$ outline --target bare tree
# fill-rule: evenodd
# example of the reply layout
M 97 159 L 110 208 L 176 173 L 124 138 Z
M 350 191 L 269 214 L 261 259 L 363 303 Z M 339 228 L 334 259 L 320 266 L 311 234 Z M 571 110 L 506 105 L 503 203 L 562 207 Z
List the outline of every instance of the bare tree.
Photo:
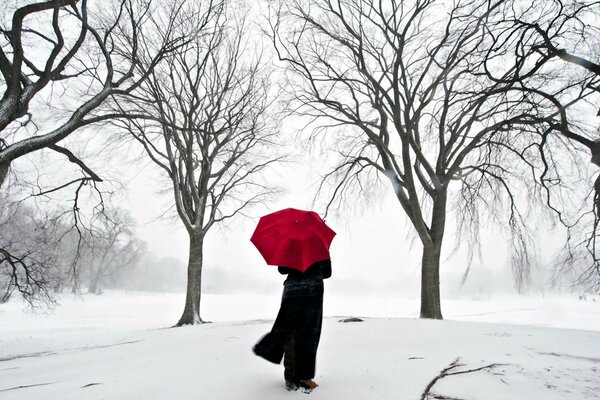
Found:
M 143 250 L 143 243 L 138 240 L 133 229 L 133 223 L 125 212 L 108 204 L 103 212 L 92 215 L 91 220 L 84 223 L 88 228 L 79 234 L 73 230 L 67 217 L 71 214 L 58 208 L 47 207 L 33 207 L 17 199 L 11 198 L 3 193 L 0 197 L 0 242 L 4 244 L 0 252 L 0 303 L 6 301 L 16 292 L 33 308 L 46 306 L 53 307 L 56 303 L 56 294 L 67 288 L 78 293 L 80 279 L 88 283 L 90 292 L 99 293 L 103 284 L 114 285 L 122 271 L 134 265 Z
M 175 209 L 189 236 L 189 252 L 186 303 L 178 325 L 203 323 L 200 313 L 201 283 L 205 237 L 214 224 L 225 221 L 244 210 L 248 206 L 261 201 L 274 190 L 262 183 L 260 176 L 266 167 L 279 159 L 268 157 L 275 133 L 268 110 L 272 101 L 269 86 L 269 77 L 261 59 L 260 48 L 253 46 L 243 21 L 243 12 L 224 1 L 200 5 L 189 2 L 185 10 L 186 17 L 177 23 L 182 32 L 191 32 L 189 43 L 159 63 L 148 80 L 129 96 L 117 98 L 118 105 L 132 115 L 146 115 L 142 118 L 128 118 L 119 121 L 143 147 L 149 158 L 166 173 L 172 187 Z
M 53 291 L 59 283 L 61 274 L 58 262 L 60 252 L 57 243 L 57 236 L 62 230 L 60 224 L 54 224 L 52 216 L 48 215 L 39 215 L 36 210 L 21 203 L 13 201 L 4 195 L 0 195 L 0 239 L 3 245 L 0 251 L 0 302 L 6 302 L 16 290 L 33 307 L 42 305 L 51 306 L 54 302 Z
M 117 209 L 107 210 L 95 218 L 94 227 L 90 230 L 91 236 L 86 242 L 87 246 L 80 260 L 82 275 L 86 275 L 89 293 L 102 294 L 102 286 L 114 286 L 124 270 L 129 268 L 133 268 L 144 251 L 144 244 L 135 236 L 134 223 L 124 210 Z
M 580 153 L 589 152 L 592 164 L 600 167 L 600 132 L 592 114 L 600 109 L 600 66 L 598 62 L 600 39 L 600 27 L 597 22 L 600 15 L 600 1 L 583 2 L 572 0 L 538 0 L 521 7 L 506 7 L 504 19 L 496 29 L 496 42 L 503 48 L 511 48 L 512 59 L 504 58 L 502 78 L 490 73 L 492 79 L 518 80 L 525 90 L 530 90 L 532 80 L 540 90 L 535 94 L 552 103 L 560 117 L 553 129 L 542 132 L 538 154 L 544 164 L 534 182 L 538 182 L 545 194 L 545 201 L 568 231 L 568 240 L 558 263 L 561 271 L 579 270 L 574 282 L 600 291 L 599 219 L 600 215 L 600 175 L 596 178 L 592 190 L 583 199 L 571 190 L 567 193 L 561 189 L 568 186 L 566 176 L 556 172 L 556 163 L 564 161 L 554 155 L 568 147 Z M 578 113 L 572 113 L 572 104 L 555 94 L 572 87 L 580 87 L 581 97 L 586 99 L 587 108 L 577 109 Z M 552 135 L 560 135 L 562 143 L 552 139 Z M 494 59 L 495 48 L 490 48 L 490 59 Z M 562 181 L 566 185 L 556 185 L 557 181 Z M 591 186 L 589 180 L 582 185 Z M 582 161 L 579 168 L 586 164 Z
M 2 246 L 0 250 L 0 287 L 1 297 L 6 301 L 16 290 L 31 308 L 44 307 L 53 307 L 56 303 L 56 295 L 68 286 L 74 290 L 78 285 L 78 255 L 86 249 L 87 243 L 86 236 L 90 231 L 86 230 L 79 232 L 73 229 L 73 221 L 69 218 L 73 213 L 45 204 L 32 204 L 4 191 L 0 195 L 0 242 Z
M 99 212 L 103 208 L 102 191 L 96 184 L 103 180 L 75 153 L 60 143 L 75 132 L 103 121 L 113 119 L 115 115 L 100 112 L 99 108 L 110 96 L 129 93 L 147 79 L 153 67 L 167 54 L 185 43 L 184 36 L 174 37 L 172 19 L 158 21 L 153 18 L 154 5 L 150 1 L 136 0 L 117 0 L 106 2 L 96 8 L 90 7 L 87 0 L 51 0 L 40 2 L 33 1 L 3 8 L 0 24 L 0 141 L 0 188 L 4 184 L 14 162 L 35 152 L 51 152 L 66 158 L 80 169 L 80 175 L 61 183 L 56 180 L 41 183 L 37 181 L 31 185 L 32 196 L 46 197 L 75 185 L 72 211 L 73 228 L 81 235 L 80 195 L 85 188 L 92 188 L 99 196 Z M 25 261 L 32 258 L 23 256 L 36 249 L 24 249 L 24 253 L 9 252 L 9 243 L 0 242 L 4 262 L 38 271 L 37 262 L 28 267 Z M 140 67 L 139 40 L 145 31 L 162 31 L 162 41 L 157 41 L 144 55 L 146 63 Z M 14 182 L 25 183 L 25 178 L 15 176 Z M 173 7 L 173 14 L 179 12 L 179 8 Z
M 461 226 L 470 230 L 476 239 L 481 215 L 486 215 L 496 222 L 503 220 L 512 234 L 513 263 L 518 282 L 526 281 L 530 262 L 529 238 L 521 209 L 528 202 L 518 189 L 525 187 L 520 170 L 530 167 L 521 149 L 527 148 L 542 130 L 554 123 L 557 117 L 555 108 L 532 90 L 522 90 L 515 79 L 492 79 L 486 74 L 488 50 L 496 38 L 488 26 L 503 17 L 501 6 L 504 1 L 466 0 L 449 3 L 432 0 L 377 2 L 364 0 L 312 1 L 297 0 L 274 9 L 268 34 L 287 69 L 287 87 L 296 107 L 294 111 L 309 117 L 317 124 L 312 137 L 329 132 L 340 159 L 338 166 L 325 177 L 322 189 L 333 179 L 335 186 L 327 208 L 335 207 L 343 197 L 354 196 L 366 187 L 373 171 L 388 178 L 402 208 L 414 228 L 423 248 L 421 264 L 421 318 L 441 318 L 439 269 L 448 212 L 457 215 Z M 450 191 L 452 181 L 460 184 L 458 190 Z M 573 96 L 570 91 L 556 96 Z

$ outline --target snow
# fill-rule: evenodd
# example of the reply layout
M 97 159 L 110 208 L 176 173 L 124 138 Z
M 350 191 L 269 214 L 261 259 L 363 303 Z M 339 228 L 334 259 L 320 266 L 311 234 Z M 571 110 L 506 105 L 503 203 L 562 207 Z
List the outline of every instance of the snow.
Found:
M 315 380 L 321 385 L 309 395 L 313 399 L 419 399 L 430 381 L 457 359 L 460 366 L 449 371 L 455 372 L 495 365 L 475 372 L 447 376 L 436 383 L 430 392 L 451 398 L 474 399 L 600 399 L 600 298 L 579 299 L 575 296 L 520 297 L 510 296 L 478 301 L 468 299 L 443 301 L 444 321 L 418 320 L 418 301 L 390 296 L 334 296 L 326 293 L 323 331 Z M 198 399 L 249 400 L 306 398 L 304 393 L 284 391 L 282 366 L 268 363 L 254 356 L 250 347 L 270 328 L 279 304 L 278 295 L 203 295 L 202 316 L 214 323 L 180 328 L 169 328 L 178 320 L 185 296 L 178 294 L 107 292 L 101 296 L 62 297 L 62 306 L 50 314 L 34 314 L 23 310 L 23 305 L 15 301 L 0 306 L 0 399 Z M 364 322 L 340 323 L 343 316 L 360 316 Z

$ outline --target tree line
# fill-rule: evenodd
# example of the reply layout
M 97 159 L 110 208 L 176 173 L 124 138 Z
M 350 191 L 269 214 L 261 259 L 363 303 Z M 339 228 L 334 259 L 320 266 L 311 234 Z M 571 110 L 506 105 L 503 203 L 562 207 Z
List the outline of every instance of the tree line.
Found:
M 111 208 L 94 216 L 93 228 L 78 232 L 72 229 L 61 210 L 42 210 L 2 194 L 0 198 L 0 236 L 3 246 L 0 250 L 0 259 L 4 267 L 0 272 L 0 302 L 7 302 L 14 293 L 18 293 L 33 307 L 53 306 L 55 301 L 55 294 L 66 291 L 78 294 L 84 287 L 89 293 L 100 294 L 103 288 L 114 286 L 120 278 L 136 265 L 145 251 L 144 243 L 138 239 L 135 233 L 133 220 L 129 217 L 127 212 L 117 208 Z
M 160 169 L 172 195 L 174 209 L 190 238 L 186 300 L 178 325 L 201 323 L 200 308 L 205 237 L 210 229 L 277 193 L 276 183 L 265 180 L 264 172 L 286 159 L 279 149 L 281 119 L 289 115 L 304 121 L 302 132 L 307 142 L 326 145 L 337 162 L 324 176 L 315 198 L 325 200 L 322 211 L 327 216 L 370 189 L 375 181 L 388 182 L 422 247 L 421 274 L 421 318 L 442 318 L 440 291 L 441 256 L 449 218 L 455 218 L 465 247 L 477 248 L 480 228 L 488 223 L 504 227 L 511 234 L 512 264 L 517 290 L 527 285 L 532 256 L 531 206 L 542 206 L 568 234 L 557 267 L 576 274 L 578 283 L 596 291 L 600 288 L 600 265 L 596 248 L 600 207 L 600 179 L 590 180 L 600 159 L 596 113 L 600 102 L 598 51 L 600 1 L 547 0 L 523 1 L 460 0 L 456 1 L 290 0 L 253 5 L 225 0 L 160 2 L 136 0 L 111 0 L 111 6 L 90 4 L 85 0 L 56 0 L 16 5 L 4 10 L 0 34 L 0 189 L 20 187 L 21 198 L 39 199 L 60 194 L 65 198 L 69 230 L 75 237 L 72 253 L 78 255 L 87 236 L 111 229 L 96 223 L 99 214 L 109 221 L 103 174 L 73 148 L 78 138 L 95 129 L 118 143 L 136 143 L 148 160 Z M 13 282 L 26 280 L 37 270 L 41 276 L 58 262 L 51 258 L 40 262 L 25 258 L 45 237 L 15 245 L 20 219 L 10 216 L 2 227 L 0 269 Z M 71 176 L 61 182 L 31 179 L 19 172 L 19 162 L 39 151 L 63 157 L 72 165 Z M 90 192 L 96 203 L 87 213 L 82 209 L 83 192 Z M 108 252 L 94 255 L 98 263 L 110 256 Z M 70 279 L 77 279 L 78 268 L 70 269 Z

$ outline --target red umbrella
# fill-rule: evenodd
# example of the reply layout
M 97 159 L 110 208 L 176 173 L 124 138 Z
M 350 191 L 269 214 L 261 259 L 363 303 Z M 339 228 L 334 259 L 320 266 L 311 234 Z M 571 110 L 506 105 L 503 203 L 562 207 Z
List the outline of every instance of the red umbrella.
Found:
M 269 265 L 284 266 L 304 272 L 309 266 L 318 261 L 330 259 L 329 248 L 336 233 L 324 223 L 316 212 L 288 208 L 261 217 L 255 230 L 250 240 L 256 247 Z

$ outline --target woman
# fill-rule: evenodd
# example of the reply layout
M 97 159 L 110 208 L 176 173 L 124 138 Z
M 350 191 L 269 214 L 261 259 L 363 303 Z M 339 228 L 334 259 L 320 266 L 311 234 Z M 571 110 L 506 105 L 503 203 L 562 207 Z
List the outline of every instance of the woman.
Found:
M 316 354 L 321 334 L 324 286 L 323 281 L 331 276 L 331 260 L 323 260 L 313 264 L 304 272 L 280 266 L 278 269 L 281 274 L 287 274 L 287 278 L 284 283 L 284 287 L 280 309 L 271 331 L 262 338 L 253 348 L 255 354 L 271 362 L 279 364 L 284 356 L 284 375 L 286 387 L 289 391 L 301 389 L 308 393 L 318 386 L 314 381 L 315 372 Z

